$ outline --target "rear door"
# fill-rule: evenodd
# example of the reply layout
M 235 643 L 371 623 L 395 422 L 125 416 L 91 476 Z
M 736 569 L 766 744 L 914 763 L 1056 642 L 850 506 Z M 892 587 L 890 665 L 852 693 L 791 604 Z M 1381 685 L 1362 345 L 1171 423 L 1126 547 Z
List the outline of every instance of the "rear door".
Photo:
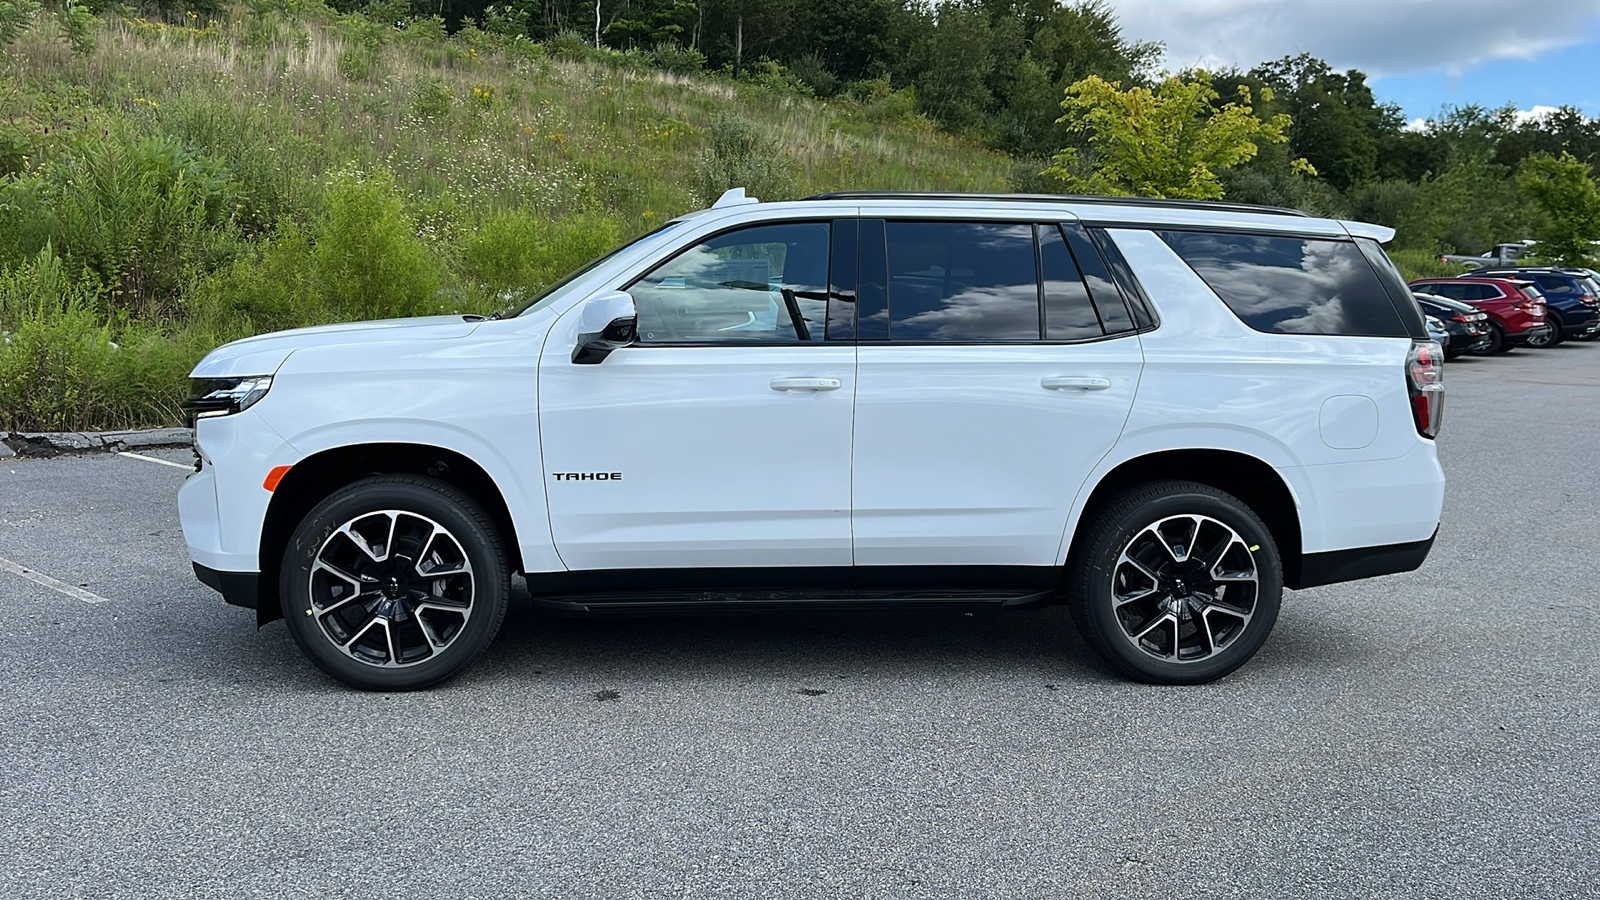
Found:
M 1129 413 L 1142 364 L 1139 337 L 1101 259 L 1080 228 L 1035 221 L 862 219 L 856 415 L 852 485 L 856 565 L 1054 565 L 1070 506 L 1087 475 L 1114 444 Z

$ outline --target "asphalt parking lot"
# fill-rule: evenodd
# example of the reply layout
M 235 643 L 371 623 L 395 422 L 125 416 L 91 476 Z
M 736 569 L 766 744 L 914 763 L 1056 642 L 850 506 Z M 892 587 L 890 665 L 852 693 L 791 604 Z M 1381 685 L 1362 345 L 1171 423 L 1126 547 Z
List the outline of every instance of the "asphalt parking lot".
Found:
M 1255 661 L 1220 683 L 1192 689 L 1138 686 L 1108 677 L 1075 634 L 1063 608 L 992 615 L 875 613 L 609 620 L 557 619 L 516 600 L 495 646 L 466 676 L 425 694 L 369 695 L 341 689 L 302 660 L 280 622 L 263 628 L 192 579 L 174 505 L 182 468 L 119 455 L 0 462 L 0 897 L 1363 897 L 1600 897 L 1600 415 L 1600 344 L 1573 344 L 1450 363 L 1443 454 L 1451 485 L 1435 553 L 1417 573 L 1288 594 L 1276 632 Z M 55 585 L 25 579 L 15 568 L 46 574 Z M 184 463 L 186 451 L 149 454 Z

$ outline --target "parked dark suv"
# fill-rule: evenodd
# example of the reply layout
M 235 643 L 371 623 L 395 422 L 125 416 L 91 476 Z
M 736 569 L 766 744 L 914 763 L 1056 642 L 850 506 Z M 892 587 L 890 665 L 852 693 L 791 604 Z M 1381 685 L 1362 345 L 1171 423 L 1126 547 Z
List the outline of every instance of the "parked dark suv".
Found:
M 1566 338 L 1589 339 L 1600 329 L 1600 293 L 1595 290 L 1596 285 L 1582 273 L 1553 267 L 1483 267 L 1468 273 L 1463 277 L 1480 278 L 1511 278 L 1534 281 L 1545 296 L 1547 307 L 1547 323 L 1552 326 L 1549 337 L 1543 340 L 1536 338 L 1529 340 L 1529 346 L 1554 346 Z
M 1410 282 L 1412 291 L 1432 294 L 1467 303 L 1487 313 L 1491 322 L 1490 346 L 1473 352 L 1479 355 L 1498 353 L 1545 338 L 1550 330 L 1546 322 L 1546 303 L 1533 282 L 1525 280 L 1474 278 L 1429 279 Z

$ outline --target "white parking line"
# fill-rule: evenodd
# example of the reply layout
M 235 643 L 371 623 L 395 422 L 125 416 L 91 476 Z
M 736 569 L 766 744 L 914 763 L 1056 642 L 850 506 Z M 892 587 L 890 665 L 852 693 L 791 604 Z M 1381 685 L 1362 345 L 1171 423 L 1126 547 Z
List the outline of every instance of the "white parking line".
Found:
M 110 602 L 109 599 L 73 585 L 65 583 L 4 558 L 0 558 L 0 571 L 10 572 L 78 600 L 88 603 L 101 603 Z
M 118 455 L 122 456 L 173 467 L 189 471 L 193 471 L 193 466 L 189 464 L 184 464 L 144 455 L 129 451 L 117 451 Z

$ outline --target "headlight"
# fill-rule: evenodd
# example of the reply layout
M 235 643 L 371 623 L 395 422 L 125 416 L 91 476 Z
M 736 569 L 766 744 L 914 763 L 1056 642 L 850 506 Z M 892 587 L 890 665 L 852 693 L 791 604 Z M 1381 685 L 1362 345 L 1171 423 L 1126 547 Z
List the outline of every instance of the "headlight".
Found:
M 191 378 L 188 398 L 183 405 L 187 425 L 193 427 L 196 419 L 234 414 L 248 408 L 262 398 L 268 391 L 272 382 L 272 376 L 243 376 L 227 378 Z

